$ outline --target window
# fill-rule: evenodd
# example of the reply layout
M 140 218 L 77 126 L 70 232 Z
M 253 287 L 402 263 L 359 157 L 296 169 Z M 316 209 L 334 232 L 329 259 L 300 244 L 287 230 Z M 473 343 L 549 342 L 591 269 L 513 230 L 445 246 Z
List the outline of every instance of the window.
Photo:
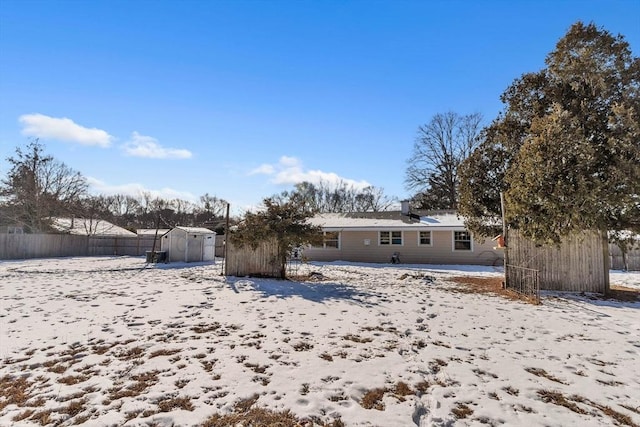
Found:
M 402 231 L 379 231 L 379 245 L 403 245 L 402 238 Z
M 316 247 L 323 248 L 334 248 L 339 249 L 340 245 L 340 232 L 322 232 L 323 239 L 322 240 L 322 244 L 317 245 Z
M 453 240 L 454 250 L 471 251 L 472 249 L 472 242 L 470 233 L 467 231 L 454 231 Z
M 432 245 L 431 238 L 431 231 L 419 231 L 419 235 L 418 244 L 421 246 L 430 246 Z
M 339 232 L 324 232 L 323 245 L 324 248 L 339 248 Z

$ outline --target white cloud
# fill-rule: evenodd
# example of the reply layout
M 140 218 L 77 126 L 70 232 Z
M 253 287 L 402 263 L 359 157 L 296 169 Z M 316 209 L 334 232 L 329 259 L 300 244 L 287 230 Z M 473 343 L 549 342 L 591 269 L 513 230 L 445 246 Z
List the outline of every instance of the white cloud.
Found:
M 24 127 L 22 131 L 24 135 L 47 139 L 52 139 L 76 143 L 83 145 L 106 147 L 110 146 L 113 139 L 113 137 L 103 130 L 94 128 L 87 128 L 77 124 L 72 120 L 68 118 L 56 118 L 40 114 L 26 114 L 19 117 L 19 121 Z
M 258 174 L 269 175 L 275 173 L 275 169 L 272 165 L 268 164 L 264 164 L 249 172 L 249 175 L 254 175 Z
M 92 177 L 86 177 L 91 190 L 95 194 L 109 195 L 122 194 L 137 198 L 138 197 L 145 193 L 150 194 L 152 198 L 159 198 L 167 200 L 176 199 L 176 198 L 193 202 L 196 202 L 200 199 L 192 193 L 180 191 L 170 188 L 153 189 L 145 188 L 141 183 L 130 183 L 118 185 L 111 185 Z
M 184 149 L 166 148 L 162 147 L 155 138 L 142 135 L 134 131 L 130 140 L 122 146 L 123 149 L 127 156 L 161 159 L 184 159 L 192 157 L 192 153 L 188 150 Z
M 323 183 L 331 185 L 336 185 L 344 183 L 357 189 L 361 189 L 372 185 L 364 180 L 358 181 L 342 177 L 335 173 L 318 170 L 305 170 L 301 161 L 294 157 L 282 156 L 277 164 L 264 164 L 251 171 L 249 175 L 260 174 L 271 176 L 271 182 L 280 185 L 292 185 L 306 181 L 315 184 Z

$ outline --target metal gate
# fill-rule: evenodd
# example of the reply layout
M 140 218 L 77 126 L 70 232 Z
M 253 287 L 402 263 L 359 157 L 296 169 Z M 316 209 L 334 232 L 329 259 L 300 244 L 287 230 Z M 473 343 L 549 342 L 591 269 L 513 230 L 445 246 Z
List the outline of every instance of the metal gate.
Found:
M 526 297 L 536 304 L 540 304 L 540 295 L 539 270 L 506 264 L 505 277 L 506 288 L 514 291 Z

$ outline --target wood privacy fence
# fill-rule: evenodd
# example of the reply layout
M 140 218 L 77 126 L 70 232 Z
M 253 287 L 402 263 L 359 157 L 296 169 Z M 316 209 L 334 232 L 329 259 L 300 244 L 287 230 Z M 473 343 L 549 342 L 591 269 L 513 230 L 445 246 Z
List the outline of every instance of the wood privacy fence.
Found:
M 144 255 L 146 251 L 152 250 L 154 235 L 126 236 L 83 236 L 64 234 L 0 234 L 0 259 L 22 259 L 52 257 L 75 256 L 125 255 L 132 256 Z M 160 235 L 156 242 L 156 250 L 160 250 Z
M 618 246 L 614 244 L 610 244 L 609 247 L 611 263 L 611 268 L 617 270 L 640 271 L 640 248 L 636 247 L 627 252 L 624 256 L 622 252 Z
M 564 239 L 559 246 L 539 246 L 529 240 L 522 237 L 517 230 L 509 230 L 507 245 L 507 263 L 514 266 L 531 269 L 539 271 L 539 284 L 541 290 L 606 293 L 609 289 L 609 267 L 608 244 L 606 233 L 594 232 L 583 232 Z M 510 288 L 510 277 L 506 276 L 506 286 Z
M 249 276 L 280 277 L 280 267 L 277 255 L 277 242 L 273 240 L 266 242 L 261 242 L 255 250 L 249 246 L 239 247 L 228 240 L 227 256 L 225 260 L 226 266 L 226 275 L 240 277 Z

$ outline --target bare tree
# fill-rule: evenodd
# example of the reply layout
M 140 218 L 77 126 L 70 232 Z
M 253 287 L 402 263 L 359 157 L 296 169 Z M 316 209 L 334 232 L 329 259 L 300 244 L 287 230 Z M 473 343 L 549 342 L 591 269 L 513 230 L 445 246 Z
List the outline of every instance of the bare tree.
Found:
M 44 154 L 44 148 L 37 139 L 28 144 L 25 151 L 17 147 L 15 156 L 7 159 L 11 167 L 7 175 L 0 183 L 0 195 L 3 201 L 3 215 L 2 222 L 22 224 L 28 232 L 36 232 L 46 230 L 52 217 L 68 214 L 78 205 L 80 200 L 87 192 L 88 184 L 83 176 L 63 163 L 56 160 L 51 156 Z
M 223 217 L 228 203 L 226 200 L 205 193 L 204 195 L 200 196 L 200 205 L 197 209 L 202 213 L 207 214 L 208 217 L 214 218 Z
M 395 200 L 386 196 L 382 188 L 371 186 L 360 189 L 343 181 L 333 184 L 322 181 L 317 184 L 306 182 L 297 183 L 293 192 L 284 192 L 272 199 L 282 202 L 289 200 L 295 200 L 300 207 L 309 212 L 350 212 L 379 211 L 389 209 Z
M 446 209 L 456 209 L 458 202 L 458 167 L 472 152 L 478 144 L 482 120 L 482 115 L 478 113 L 463 116 L 453 112 L 442 113 L 436 114 L 430 122 L 418 128 L 418 135 L 414 144 L 412 156 L 408 161 L 405 180 L 406 189 L 417 191 L 413 201 L 419 208 Z

